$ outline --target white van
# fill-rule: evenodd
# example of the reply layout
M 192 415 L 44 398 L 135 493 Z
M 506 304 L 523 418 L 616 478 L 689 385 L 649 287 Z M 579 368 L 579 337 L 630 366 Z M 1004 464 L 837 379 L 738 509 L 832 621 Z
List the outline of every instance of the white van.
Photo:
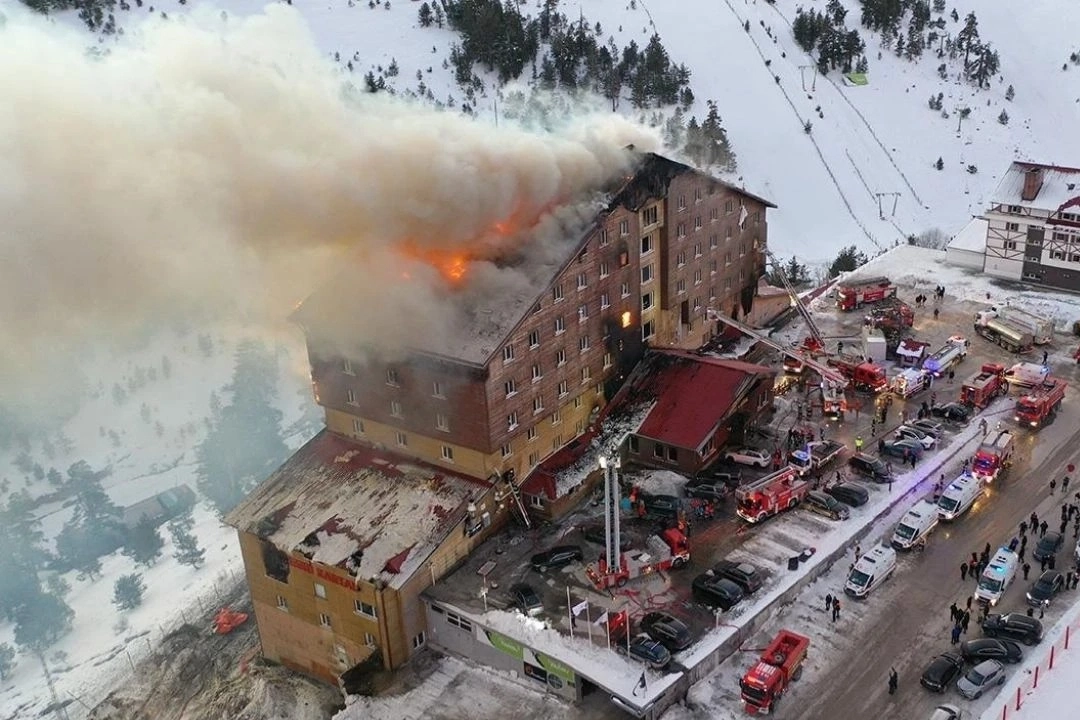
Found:
M 943 492 L 937 503 L 938 513 L 941 519 L 947 521 L 952 521 L 967 511 L 983 493 L 983 483 L 969 474 L 965 474 L 952 481 Z
M 896 568 L 896 552 L 890 547 L 883 545 L 878 545 L 865 554 L 857 562 L 850 572 L 844 590 L 847 595 L 858 598 L 864 597 L 891 575 Z
M 1007 548 L 1002 546 L 995 554 L 988 565 L 979 578 L 974 597 L 977 602 L 985 603 L 992 607 L 996 605 L 1015 576 L 1019 560 L 1018 555 Z
M 1027 362 L 1022 362 L 1014 365 L 1005 372 L 1006 380 L 1011 384 L 1023 387 L 1031 387 L 1042 384 L 1047 378 L 1049 374 L 1049 367 L 1035 363 Z
M 908 550 L 920 544 L 924 544 L 928 535 L 936 526 L 939 520 L 938 507 L 933 503 L 926 500 L 921 500 L 908 510 L 896 527 L 891 543 L 892 547 L 903 550 Z

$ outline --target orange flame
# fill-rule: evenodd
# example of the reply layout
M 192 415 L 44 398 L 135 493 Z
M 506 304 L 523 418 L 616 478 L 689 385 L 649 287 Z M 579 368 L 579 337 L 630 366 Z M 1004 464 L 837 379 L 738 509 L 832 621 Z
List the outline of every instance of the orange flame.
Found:
M 458 285 L 463 282 L 467 274 L 469 262 L 483 256 L 483 246 L 478 244 L 471 247 L 466 244 L 453 248 L 434 248 L 422 247 L 414 241 L 407 240 L 399 244 L 398 249 L 404 256 L 424 263 L 436 269 L 449 284 Z M 488 238 L 492 235 L 503 237 L 513 236 L 520 228 L 520 224 L 512 217 L 493 223 L 490 229 L 483 236 Z M 404 279 L 411 279 L 409 273 L 406 271 L 401 274 Z

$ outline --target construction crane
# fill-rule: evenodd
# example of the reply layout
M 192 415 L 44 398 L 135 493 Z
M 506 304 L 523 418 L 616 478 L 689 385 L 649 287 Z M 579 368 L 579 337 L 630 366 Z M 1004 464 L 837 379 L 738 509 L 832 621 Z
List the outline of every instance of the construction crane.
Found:
M 732 326 L 744 334 L 782 353 L 784 357 L 794 358 L 818 373 L 822 377 L 821 387 L 823 402 L 823 415 L 840 415 L 848 409 L 845 392 L 849 384 L 849 379 L 838 370 L 805 354 L 799 350 L 784 345 L 754 329 L 711 308 L 707 312 L 707 318 Z
M 792 285 L 781 263 L 767 247 L 765 251 L 776 275 L 789 295 L 793 305 L 806 324 L 810 335 L 802 341 L 802 350 L 812 357 L 825 352 L 825 339 L 808 309 Z M 796 373 L 801 372 L 804 364 L 797 358 L 785 356 L 784 366 L 786 371 Z

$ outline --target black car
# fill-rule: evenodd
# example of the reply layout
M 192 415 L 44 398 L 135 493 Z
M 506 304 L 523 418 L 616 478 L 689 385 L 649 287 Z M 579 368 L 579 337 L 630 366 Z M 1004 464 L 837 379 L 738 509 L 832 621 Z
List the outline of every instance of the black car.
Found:
M 606 544 L 605 526 L 599 522 L 594 524 L 586 525 L 581 528 L 584 539 L 589 542 L 595 543 L 602 546 Z M 632 542 L 631 538 L 625 535 L 620 535 L 620 550 L 624 552 L 628 550 L 632 547 Z
M 752 564 L 745 562 L 738 562 L 727 560 L 721 560 L 714 566 L 713 571 L 715 575 L 730 580 L 738 585 L 745 594 L 751 594 L 760 589 L 763 583 L 762 573 Z
M 705 603 L 711 606 L 717 606 L 726 611 L 742 600 L 744 596 L 742 588 L 732 580 L 718 576 L 711 572 L 707 572 L 698 576 L 693 580 L 692 589 Z
M 820 491 L 810 491 L 805 497 L 804 506 L 811 511 L 834 520 L 845 520 L 850 516 L 850 512 L 846 506 L 830 495 Z
M 531 565 L 534 570 L 541 572 L 554 568 L 560 568 L 575 562 L 581 562 L 583 558 L 583 553 L 580 547 L 575 545 L 554 546 L 543 552 L 531 556 Z
M 931 408 L 931 415 L 951 423 L 964 425 L 968 423 L 972 414 L 972 410 L 967 406 L 956 402 L 938 405 Z
M 923 687 L 935 692 L 944 692 L 961 673 L 963 668 L 963 659 L 959 654 L 952 652 L 946 652 L 933 659 L 923 673 L 920 682 Z
M 529 615 L 537 615 L 543 608 L 542 602 L 536 592 L 530 585 L 520 583 L 513 585 L 510 589 L 510 595 L 515 607 Z
M 905 459 L 913 453 L 917 459 L 921 459 L 923 453 L 925 449 L 922 443 L 916 440 L 906 439 L 894 439 L 892 440 L 881 440 L 879 443 L 879 449 L 882 454 Z
M 684 492 L 687 497 L 718 501 L 723 499 L 729 495 L 731 491 L 728 481 L 723 477 L 698 476 L 686 482 L 684 486 Z
M 678 496 L 662 494 L 652 494 L 644 493 L 641 497 L 645 507 L 646 516 L 650 518 L 663 518 L 667 519 L 677 517 L 681 507 L 681 502 Z
M 1039 540 L 1032 553 L 1033 557 L 1037 560 L 1054 557 L 1064 544 L 1064 538 L 1062 534 L 1054 531 L 1048 531 Z
M 976 665 L 986 660 L 995 660 L 1006 663 L 1014 664 L 1020 662 L 1023 658 L 1023 652 L 1018 644 L 1010 640 L 1006 640 L 990 638 L 981 638 L 963 642 L 960 646 L 960 652 L 963 659 L 970 664 Z
M 1041 641 L 1043 633 L 1042 623 L 1037 619 L 1018 613 L 1009 613 L 1005 614 L 992 614 L 987 616 L 982 623 L 983 634 L 992 638 L 1003 637 L 1016 640 L 1026 645 L 1034 645 Z
M 622 654 L 627 654 L 631 657 L 647 664 L 654 669 L 660 669 L 667 666 L 670 662 L 671 658 L 670 652 L 663 644 L 646 634 L 639 634 L 627 643 L 625 636 L 615 642 L 615 649 Z
M 640 626 L 648 635 L 662 644 L 670 651 L 675 652 L 684 650 L 694 642 L 690 630 L 686 624 L 666 612 L 655 611 L 646 614 L 640 621 Z
M 1044 607 L 1049 605 L 1054 597 L 1063 587 L 1065 579 L 1063 574 L 1055 570 L 1048 570 L 1043 572 L 1033 586 L 1026 594 L 1028 604 L 1035 607 Z
M 848 460 L 849 467 L 856 473 L 874 481 L 883 482 L 887 482 L 890 478 L 891 474 L 885 461 L 871 456 L 864 453 L 857 453 Z
M 861 506 L 867 503 L 869 499 L 869 491 L 864 487 L 856 483 L 846 482 L 841 482 L 826 489 L 825 492 L 837 500 L 850 506 L 857 507 Z

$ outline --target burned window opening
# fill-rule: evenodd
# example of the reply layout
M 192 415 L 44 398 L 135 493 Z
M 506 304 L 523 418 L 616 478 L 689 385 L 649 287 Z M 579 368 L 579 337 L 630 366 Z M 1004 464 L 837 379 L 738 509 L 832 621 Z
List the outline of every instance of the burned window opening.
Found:
M 265 571 L 266 575 L 280 582 L 287 583 L 289 578 L 290 568 L 289 559 L 288 555 L 272 544 L 265 541 L 262 544 L 262 553 Z

